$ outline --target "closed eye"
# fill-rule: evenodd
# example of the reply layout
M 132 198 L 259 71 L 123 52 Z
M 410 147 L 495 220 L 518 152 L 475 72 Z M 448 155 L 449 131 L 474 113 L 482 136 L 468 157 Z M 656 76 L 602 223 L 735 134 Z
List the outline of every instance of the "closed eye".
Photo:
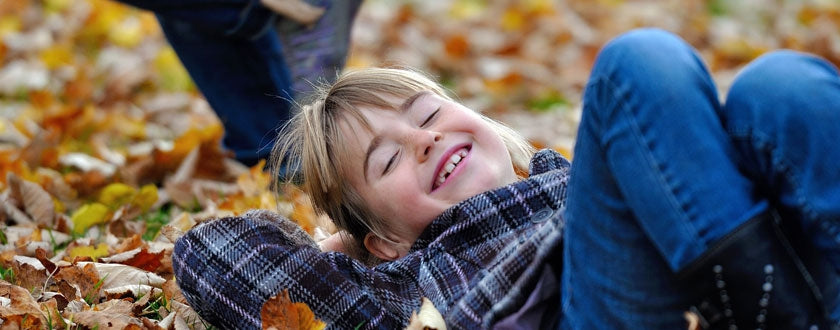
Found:
M 391 157 L 383 170 L 382 175 L 386 174 L 391 168 L 395 162 L 399 152 L 395 152 L 393 156 Z
M 437 109 L 428 116 L 420 126 L 420 127 L 424 127 L 428 125 L 434 118 L 440 110 L 440 107 L 437 108 Z

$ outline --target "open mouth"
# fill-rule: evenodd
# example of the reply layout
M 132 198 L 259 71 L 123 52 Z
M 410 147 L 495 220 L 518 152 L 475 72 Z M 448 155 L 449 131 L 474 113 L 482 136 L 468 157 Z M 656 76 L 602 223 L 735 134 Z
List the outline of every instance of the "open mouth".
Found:
M 432 186 L 432 190 L 436 189 L 445 183 L 449 177 L 467 155 L 469 152 L 469 147 L 462 147 L 451 154 L 445 161 L 438 171 L 437 175 L 436 175 Z

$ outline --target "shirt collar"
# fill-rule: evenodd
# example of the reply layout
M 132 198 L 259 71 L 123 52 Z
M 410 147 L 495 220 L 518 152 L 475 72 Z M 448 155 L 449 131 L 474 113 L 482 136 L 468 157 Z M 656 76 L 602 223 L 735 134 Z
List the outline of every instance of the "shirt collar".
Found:
M 423 249 L 436 240 L 440 239 L 447 230 L 454 226 L 470 226 L 477 222 L 483 223 L 492 218 L 501 218 L 506 225 L 516 226 L 550 210 L 551 212 L 560 210 L 565 204 L 566 188 L 570 164 L 561 154 L 549 149 L 545 149 L 538 152 L 532 157 L 529 168 L 530 176 L 520 181 L 473 196 L 451 207 L 435 219 L 424 231 L 412 247 L 410 252 Z

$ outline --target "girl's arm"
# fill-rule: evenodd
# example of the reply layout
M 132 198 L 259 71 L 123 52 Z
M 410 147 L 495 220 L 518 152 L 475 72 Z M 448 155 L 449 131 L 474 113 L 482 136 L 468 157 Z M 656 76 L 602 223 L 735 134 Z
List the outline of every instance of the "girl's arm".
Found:
M 206 320 L 221 328 L 261 328 L 260 314 L 263 303 L 287 288 L 293 302 L 303 302 L 311 308 L 316 317 L 336 328 L 354 328 L 360 325 L 364 328 L 403 328 L 407 323 L 412 311 L 419 307 L 421 298 L 414 276 L 393 269 L 405 270 L 404 267 L 367 268 L 357 261 L 341 253 L 321 252 L 309 235 L 292 222 L 276 214 L 264 211 L 253 211 L 238 217 L 223 218 L 198 225 L 176 242 L 173 258 L 173 265 L 178 283 L 191 306 Z

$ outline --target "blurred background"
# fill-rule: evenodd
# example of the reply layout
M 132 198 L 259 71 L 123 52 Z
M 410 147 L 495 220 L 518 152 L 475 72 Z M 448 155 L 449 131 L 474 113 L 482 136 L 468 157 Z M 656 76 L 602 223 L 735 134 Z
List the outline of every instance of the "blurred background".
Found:
M 396 65 L 416 67 L 437 77 L 467 104 L 515 127 L 538 146 L 554 147 L 568 153 L 572 146 L 580 108 L 580 95 L 595 54 L 604 43 L 621 32 L 639 26 L 658 26 L 677 33 L 698 49 L 724 91 L 740 66 L 762 53 L 776 48 L 792 48 L 816 53 L 836 63 L 840 60 L 840 0 L 752 0 L 734 1 L 712 0 L 651 1 L 593 0 L 460 0 L 438 1 L 400 0 L 365 0 L 354 27 L 349 67 Z M 111 120 L 89 118 L 59 129 L 54 156 L 80 149 L 95 132 L 114 128 L 121 136 L 101 140 L 104 146 L 123 154 L 148 149 L 148 143 L 170 143 L 193 128 L 213 125 L 212 116 L 150 14 L 106 0 L 18 0 L 0 2 L 0 125 L 0 144 L 21 148 L 35 135 L 36 126 L 63 125 L 61 118 L 73 115 L 99 117 L 91 109 L 104 110 Z
M 17 257 L 45 256 L 53 260 L 98 259 L 133 250 L 140 256 L 121 262 L 172 279 L 170 254 L 176 237 L 206 218 L 237 214 L 256 208 L 276 211 L 298 223 L 315 237 L 332 230 L 329 220 L 315 214 L 305 194 L 291 185 L 282 187 L 277 195 L 268 190 L 273 179 L 259 163 L 249 169 L 231 159 L 231 153 L 221 148 L 223 126 L 195 86 L 151 14 L 107 0 L 0 0 L 0 253 L 0 279 L 14 283 L 31 301 L 50 282 L 44 270 L 19 276 L 28 266 Z M 771 49 L 789 48 L 812 52 L 838 64 L 840 60 L 840 0 L 663 0 L 368 0 L 363 3 L 353 29 L 348 67 L 411 66 L 433 75 L 468 105 L 514 127 L 539 147 L 551 147 L 570 157 L 581 109 L 581 94 L 597 51 L 611 38 L 634 27 L 654 26 L 673 31 L 695 46 L 710 68 L 723 96 L 742 65 Z M 157 295 L 144 306 L 156 321 L 165 316 L 157 302 L 173 300 L 172 295 Z M 23 320 L 48 320 L 35 306 L 33 313 L 16 315 Z M 182 301 L 178 312 L 203 325 Z M 78 280 L 98 289 L 97 277 Z

